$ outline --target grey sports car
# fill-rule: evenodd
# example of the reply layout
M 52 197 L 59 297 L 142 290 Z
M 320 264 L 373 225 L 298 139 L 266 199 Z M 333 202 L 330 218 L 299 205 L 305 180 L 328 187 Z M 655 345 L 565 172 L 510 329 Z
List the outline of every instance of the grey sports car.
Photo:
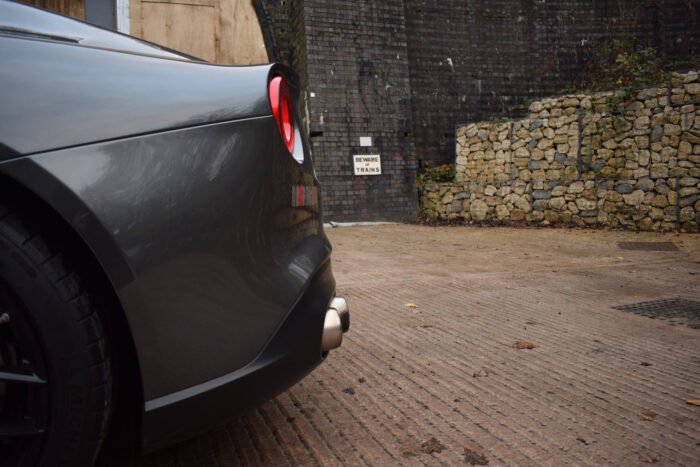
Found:
M 243 408 L 265 401 L 294 384 L 339 346 L 350 324 L 347 302 L 336 294 L 330 262 L 331 247 L 323 230 L 318 187 L 298 106 L 298 77 L 283 65 L 240 67 L 217 66 L 129 37 L 16 3 L 0 1 L 0 463 L 4 465 L 91 465 L 105 440 L 116 434 L 136 433 L 141 449 L 149 451 L 191 436 L 225 420 Z

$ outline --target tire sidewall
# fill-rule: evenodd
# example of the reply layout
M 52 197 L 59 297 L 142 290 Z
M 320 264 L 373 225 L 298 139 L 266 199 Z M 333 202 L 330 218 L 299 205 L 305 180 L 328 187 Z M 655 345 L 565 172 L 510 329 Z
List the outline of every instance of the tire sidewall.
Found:
M 80 451 L 83 440 L 91 438 L 95 433 L 86 433 L 89 426 L 85 419 L 88 408 L 95 404 L 89 399 L 94 396 L 91 390 L 90 364 L 87 337 L 77 311 L 51 280 L 39 264 L 11 240 L 0 234 L 0 278 L 12 291 L 41 346 L 42 357 L 45 365 L 49 392 L 49 412 L 48 429 L 44 436 L 42 451 L 38 465 L 89 465 L 92 460 L 86 460 Z

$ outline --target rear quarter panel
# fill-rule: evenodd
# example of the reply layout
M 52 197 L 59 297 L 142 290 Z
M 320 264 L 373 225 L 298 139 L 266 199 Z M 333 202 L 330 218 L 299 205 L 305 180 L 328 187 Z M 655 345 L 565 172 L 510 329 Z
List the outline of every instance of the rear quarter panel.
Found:
M 260 352 L 301 295 L 314 273 L 328 260 L 331 248 L 323 231 L 318 203 L 309 198 L 303 207 L 295 206 L 300 185 L 309 194 L 318 185 L 309 163 L 300 164 L 284 151 L 273 118 L 267 116 L 190 128 L 36 155 L 0 165 L 0 170 L 28 184 L 47 179 L 61 188 L 45 192 L 37 186 L 37 192 L 56 206 L 94 248 L 105 250 L 96 255 L 111 264 L 106 267 L 125 311 L 137 349 L 147 401 L 211 380 L 246 365 Z M 49 199 L 56 196 L 79 199 L 85 210 L 66 211 L 68 204 Z M 95 218 L 102 236 L 97 244 L 95 228 L 80 218 Z M 117 248 L 101 248 L 111 241 Z

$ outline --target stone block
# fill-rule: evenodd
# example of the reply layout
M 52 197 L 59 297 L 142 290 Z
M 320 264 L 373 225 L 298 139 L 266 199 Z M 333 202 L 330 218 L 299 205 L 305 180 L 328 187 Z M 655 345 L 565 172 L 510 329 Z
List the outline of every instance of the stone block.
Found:
M 516 208 L 524 213 L 529 213 L 532 209 L 532 207 L 529 202 L 525 197 L 521 197 L 515 204 Z
M 487 218 L 488 210 L 488 205 L 484 201 L 480 200 L 476 200 L 471 203 L 470 209 L 470 213 L 473 219 L 478 221 L 482 221 Z
M 537 148 L 543 150 L 550 149 L 553 145 L 553 139 L 543 138 L 537 144 Z
M 534 190 L 532 194 L 532 197 L 537 200 L 539 200 L 550 199 L 552 195 L 550 191 L 542 190 Z
M 688 207 L 692 207 L 699 199 L 700 201 L 700 194 L 695 194 L 685 197 L 681 197 L 680 202 L 679 200 L 678 205 L 682 208 Z
M 653 164 L 651 168 L 650 173 L 651 178 L 663 178 L 668 177 L 668 173 L 669 171 L 668 166 L 664 165 L 657 164 Z
M 567 191 L 568 187 L 563 185 L 558 185 L 551 188 L 552 196 L 556 197 L 563 196 Z
M 497 218 L 500 220 L 504 220 L 508 218 L 510 215 L 508 208 L 504 205 L 498 205 L 495 210 Z
M 631 184 L 627 183 L 617 183 L 615 187 L 615 191 L 623 195 L 628 194 L 634 191 L 634 187 Z
M 572 183 L 571 183 L 568 188 L 567 192 L 572 194 L 581 193 L 584 191 L 584 183 L 581 181 L 577 181 Z
M 510 214 L 510 216 L 511 220 L 516 221 L 521 221 L 525 219 L 525 213 L 523 210 L 517 209 L 513 209 Z
M 537 170 L 533 170 L 531 173 L 531 178 L 534 180 L 545 180 L 546 178 L 545 172 L 542 168 Z
M 575 201 L 576 207 L 577 207 L 579 211 L 588 211 L 595 210 L 596 208 L 596 201 L 583 198 L 577 198 Z
M 637 189 L 641 190 L 646 192 L 654 190 L 655 186 L 655 182 L 650 179 L 646 178 L 644 179 L 638 180 L 636 185 Z
M 544 213 L 541 211 L 532 211 L 529 216 L 531 221 L 538 222 L 544 220 Z
M 625 204 L 632 206 L 639 206 L 643 199 L 645 193 L 641 190 L 636 190 L 631 193 L 624 195 L 623 196 Z
M 683 207 L 680 211 L 680 222 L 684 222 L 693 221 L 695 217 L 695 212 L 692 206 L 687 206 L 689 207 Z

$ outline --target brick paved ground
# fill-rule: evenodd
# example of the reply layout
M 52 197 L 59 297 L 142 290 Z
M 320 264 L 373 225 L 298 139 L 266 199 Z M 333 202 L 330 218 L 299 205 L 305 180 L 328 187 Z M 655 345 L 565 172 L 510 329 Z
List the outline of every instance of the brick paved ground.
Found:
M 700 399 L 700 330 L 611 309 L 615 306 L 663 298 L 700 299 L 700 237 L 592 231 L 444 228 L 389 225 L 332 229 L 328 232 L 335 246 L 333 262 L 340 293 L 350 299 L 353 326 L 342 347 L 305 380 L 276 399 L 233 420 L 225 427 L 140 459 L 143 466 L 328 465 L 465 465 L 465 455 L 475 462 L 480 454 L 492 465 L 605 465 L 700 465 L 700 408 L 685 404 L 687 399 Z M 672 241 L 680 251 L 634 251 L 618 249 L 617 241 Z M 518 339 L 535 343 L 537 348 L 520 350 L 511 347 Z

